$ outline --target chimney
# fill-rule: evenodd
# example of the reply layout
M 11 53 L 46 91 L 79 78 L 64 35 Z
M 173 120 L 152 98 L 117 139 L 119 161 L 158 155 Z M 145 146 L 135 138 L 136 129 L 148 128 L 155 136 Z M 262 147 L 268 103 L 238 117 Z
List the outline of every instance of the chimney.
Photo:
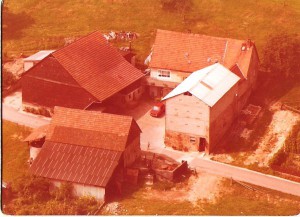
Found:
M 247 43 L 247 48 L 251 48 L 253 44 L 253 43 L 250 38 L 249 40 L 248 38 Z

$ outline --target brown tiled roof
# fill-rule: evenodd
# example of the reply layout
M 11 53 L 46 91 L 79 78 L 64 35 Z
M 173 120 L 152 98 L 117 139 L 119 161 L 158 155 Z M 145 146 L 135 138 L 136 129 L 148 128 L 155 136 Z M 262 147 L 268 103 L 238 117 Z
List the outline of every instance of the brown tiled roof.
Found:
M 242 44 L 246 41 L 233 39 L 215 37 L 197 34 L 175 32 L 164 30 L 157 30 L 156 38 L 153 47 L 153 52 L 149 66 L 152 68 L 157 68 L 175 70 L 175 71 L 192 72 L 201 69 L 213 64 L 217 61 L 226 67 L 229 68 L 238 63 L 245 78 L 247 78 L 247 73 L 252 53 L 255 46 L 252 46 L 248 51 L 241 51 Z
M 51 126 L 46 138 L 47 141 L 72 144 L 84 146 L 93 147 L 118 151 L 123 151 L 125 149 L 131 127 L 136 124 L 134 119 L 132 117 L 105 113 L 101 113 L 96 111 L 89 111 L 59 107 L 55 107 L 53 116 L 51 122 Z
M 119 52 L 109 44 L 100 32 L 94 32 L 78 40 L 67 46 L 52 53 L 51 55 L 55 57 L 59 63 L 63 66 L 78 83 L 82 87 L 92 94 L 96 98 L 100 101 L 103 101 L 144 76 L 143 73 L 125 60 Z
M 81 146 L 46 141 L 43 146 L 42 150 L 34 161 L 30 169 L 33 174 L 51 179 L 67 181 L 89 185 L 105 187 L 109 181 L 119 162 L 122 152 L 115 151 L 96 148 L 93 147 Z
M 46 137 L 47 131 L 48 133 L 49 125 L 49 124 L 42 126 L 38 128 L 33 129 L 32 133 L 23 140 L 24 141 L 26 142 L 38 140 L 43 138 Z

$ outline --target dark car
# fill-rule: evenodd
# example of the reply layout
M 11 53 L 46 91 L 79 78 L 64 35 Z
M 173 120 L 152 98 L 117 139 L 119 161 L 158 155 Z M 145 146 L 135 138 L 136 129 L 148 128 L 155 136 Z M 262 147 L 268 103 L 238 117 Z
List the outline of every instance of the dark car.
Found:
M 160 102 L 158 103 L 156 103 L 152 108 L 150 112 L 150 115 L 154 117 L 158 117 L 164 114 L 165 112 L 165 104 Z

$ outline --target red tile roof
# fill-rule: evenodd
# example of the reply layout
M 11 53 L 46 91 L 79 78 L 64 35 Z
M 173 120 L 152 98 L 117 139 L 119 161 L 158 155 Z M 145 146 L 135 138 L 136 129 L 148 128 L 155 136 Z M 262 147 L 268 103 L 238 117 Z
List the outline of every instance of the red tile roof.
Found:
M 99 148 L 121 151 L 125 150 L 129 134 L 132 127 L 138 126 L 133 118 L 129 116 L 125 116 L 105 113 L 101 113 L 96 111 L 89 111 L 59 107 L 55 107 L 53 116 L 51 122 L 51 126 L 46 138 L 47 141 L 66 143 Z M 139 128 L 137 129 L 141 132 Z
M 49 124 L 42 126 L 38 128 L 33 129 L 32 133 L 23 140 L 23 141 L 28 142 L 38 140 L 43 138 L 47 136 L 46 135 L 49 129 L 49 125 L 47 125 Z
M 119 163 L 120 158 L 127 145 L 135 135 L 139 134 L 141 131 L 133 118 L 129 116 L 124 116 L 105 113 L 101 113 L 96 111 L 89 111 L 59 107 L 55 107 L 53 116 L 47 133 L 46 140 L 39 155 L 34 161 L 30 169 L 33 174 L 53 179 L 79 183 L 87 185 L 92 185 L 105 187 L 110 179 L 116 168 Z
M 100 101 L 103 101 L 144 76 L 143 73 L 125 60 L 119 52 L 109 44 L 100 32 L 94 32 L 74 42 L 67 46 L 52 53 L 52 54 L 57 60 L 70 74 L 78 83 L 78 84 L 89 92 Z
M 30 169 L 33 174 L 51 179 L 67 181 L 89 185 L 105 187 L 109 181 L 119 162 L 122 152 L 102 149 L 90 147 L 59 143 L 46 141 L 43 146 L 42 150 L 34 161 Z
M 157 30 L 156 38 L 153 47 L 153 52 L 149 66 L 152 68 L 168 69 L 178 71 L 189 72 L 193 72 L 211 65 L 217 61 L 225 66 L 225 67 L 230 68 L 237 63 L 238 63 L 245 78 L 247 78 L 247 73 L 253 50 L 255 46 L 252 46 L 248 51 L 241 51 L 242 44 L 246 41 L 233 39 L 215 37 L 197 34 L 175 32 L 164 30 Z

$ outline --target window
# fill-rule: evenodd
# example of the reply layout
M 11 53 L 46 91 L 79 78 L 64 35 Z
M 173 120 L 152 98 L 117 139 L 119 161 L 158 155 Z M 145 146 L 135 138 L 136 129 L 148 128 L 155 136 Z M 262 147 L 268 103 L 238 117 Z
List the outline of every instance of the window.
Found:
M 188 96 L 192 96 L 192 94 L 191 93 L 187 91 L 187 92 L 184 93 L 184 95 Z
M 159 75 L 157 76 L 162 77 L 170 77 L 170 71 L 164 70 L 159 70 L 158 73 L 159 71 Z
M 194 137 L 190 137 L 190 141 L 191 143 L 195 143 L 196 142 L 196 138 Z

